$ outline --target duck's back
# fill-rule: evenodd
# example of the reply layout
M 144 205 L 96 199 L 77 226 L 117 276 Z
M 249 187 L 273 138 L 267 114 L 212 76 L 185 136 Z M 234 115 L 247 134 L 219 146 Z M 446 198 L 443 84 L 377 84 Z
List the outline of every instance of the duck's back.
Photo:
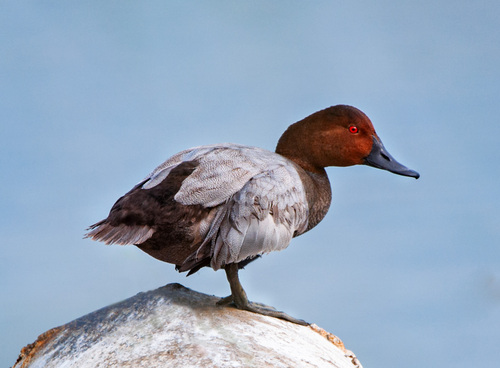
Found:
M 181 271 L 194 270 L 208 265 L 216 270 L 226 264 L 243 262 L 264 253 L 285 248 L 293 237 L 307 230 L 309 210 L 304 185 L 296 165 L 282 156 L 263 149 L 232 144 L 220 144 L 198 147 L 178 153 L 156 168 L 151 174 L 115 203 L 107 219 L 94 225 L 88 236 L 107 243 L 134 244 L 157 259 L 175 264 Z

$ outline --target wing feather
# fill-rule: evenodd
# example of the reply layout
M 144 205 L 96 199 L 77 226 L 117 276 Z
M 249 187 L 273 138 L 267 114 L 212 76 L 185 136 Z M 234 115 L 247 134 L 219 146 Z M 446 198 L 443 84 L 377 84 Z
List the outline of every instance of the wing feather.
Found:
M 250 147 L 234 144 L 220 144 L 214 145 L 197 147 L 183 151 L 171 157 L 155 169 L 146 179 L 143 189 L 150 189 L 160 184 L 168 175 L 171 170 L 182 162 L 187 161 L 195 161 L 199 164 L 192 174 L 184 180 L 179 190 L 175 196 L 175 200 L 184 205 L 202 205 L 206 207 L 214 207 L 227 201 L 236 193 L 243 188 L 249 180 L 263 171 L 271 169 L 276 166 L 276 160 L 286 160 L 281 156 L 269 151 L 254 147 Z

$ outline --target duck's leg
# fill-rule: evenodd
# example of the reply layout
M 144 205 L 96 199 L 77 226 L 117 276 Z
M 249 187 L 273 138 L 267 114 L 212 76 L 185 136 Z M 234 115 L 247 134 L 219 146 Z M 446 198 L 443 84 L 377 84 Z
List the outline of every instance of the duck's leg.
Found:
M 282 319 L 291 322 L 302 325 L 310 325 L 303 320 L 294 318 L 283 312 L 275 310 L 274 308 L 255 303 L 249 301 L 243 288 L 239 280 L 238 273 L 238 264 L 233 263 L 225 266 L 225 272 L 231 288 L 231 295 L 220 300 L 216 305 L 224 305 L 232 303 L 239 309 L 245 310 L 264 315 Z

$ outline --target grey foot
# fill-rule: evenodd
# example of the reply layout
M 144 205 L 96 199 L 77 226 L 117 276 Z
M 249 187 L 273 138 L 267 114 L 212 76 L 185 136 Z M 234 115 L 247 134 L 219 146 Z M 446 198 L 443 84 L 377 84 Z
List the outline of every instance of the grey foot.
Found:
M 281 319 L 297 324 L 306 326 L 311 324 L 303 320 L 295 318 L 281 311 L 278 311 L 273 307 L 258 303 L 247 301 L 240 304 L 240 303 L 235 302 L 232 295 L 222 298 L 216 303 L 220 306 L 231 305 L 238 309 L 245 310 L 255 313 L 263 315 Z

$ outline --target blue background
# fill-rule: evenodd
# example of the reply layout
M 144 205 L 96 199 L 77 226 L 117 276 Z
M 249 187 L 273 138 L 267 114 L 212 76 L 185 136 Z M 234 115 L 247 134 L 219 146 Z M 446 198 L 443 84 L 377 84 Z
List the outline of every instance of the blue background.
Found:
M 0 197 L 0 366 L 12 366 L 22 346 L 34 341 L 40 333 L 134 294 L 175 282 L 205 293 L 225 296 L 230 292 L 224 273 L 205 269 L 189 278 L 133 247 L 108 246 L 82 239 L 85 227 L 105 217 L 115 201 L 170 155 L 188 147 L 221 142 L 232 142 L 272 149 L 287 126 L 318 110 L 339 103 L 355 105 L 371 118 L 388 151 L 399 161 L 422 174 L 418 181 L 363 166 L 327 169 L 333 186 L 333 205 L 324 221 L 314 230 L 292 241 L 287 250 L 265 256 L 241 272 L 242 282 L 252 300 L 266 303 L 314 323 L 339 336 L 366 367 L 494 367 L 500 359 L 500 235 L 499 201 L 500 156 L 500 4 L 496 1 L 380 1 L 252 1 L 170 2 L 92 1 L 81 2 L 3 1 L 0 5 Z

